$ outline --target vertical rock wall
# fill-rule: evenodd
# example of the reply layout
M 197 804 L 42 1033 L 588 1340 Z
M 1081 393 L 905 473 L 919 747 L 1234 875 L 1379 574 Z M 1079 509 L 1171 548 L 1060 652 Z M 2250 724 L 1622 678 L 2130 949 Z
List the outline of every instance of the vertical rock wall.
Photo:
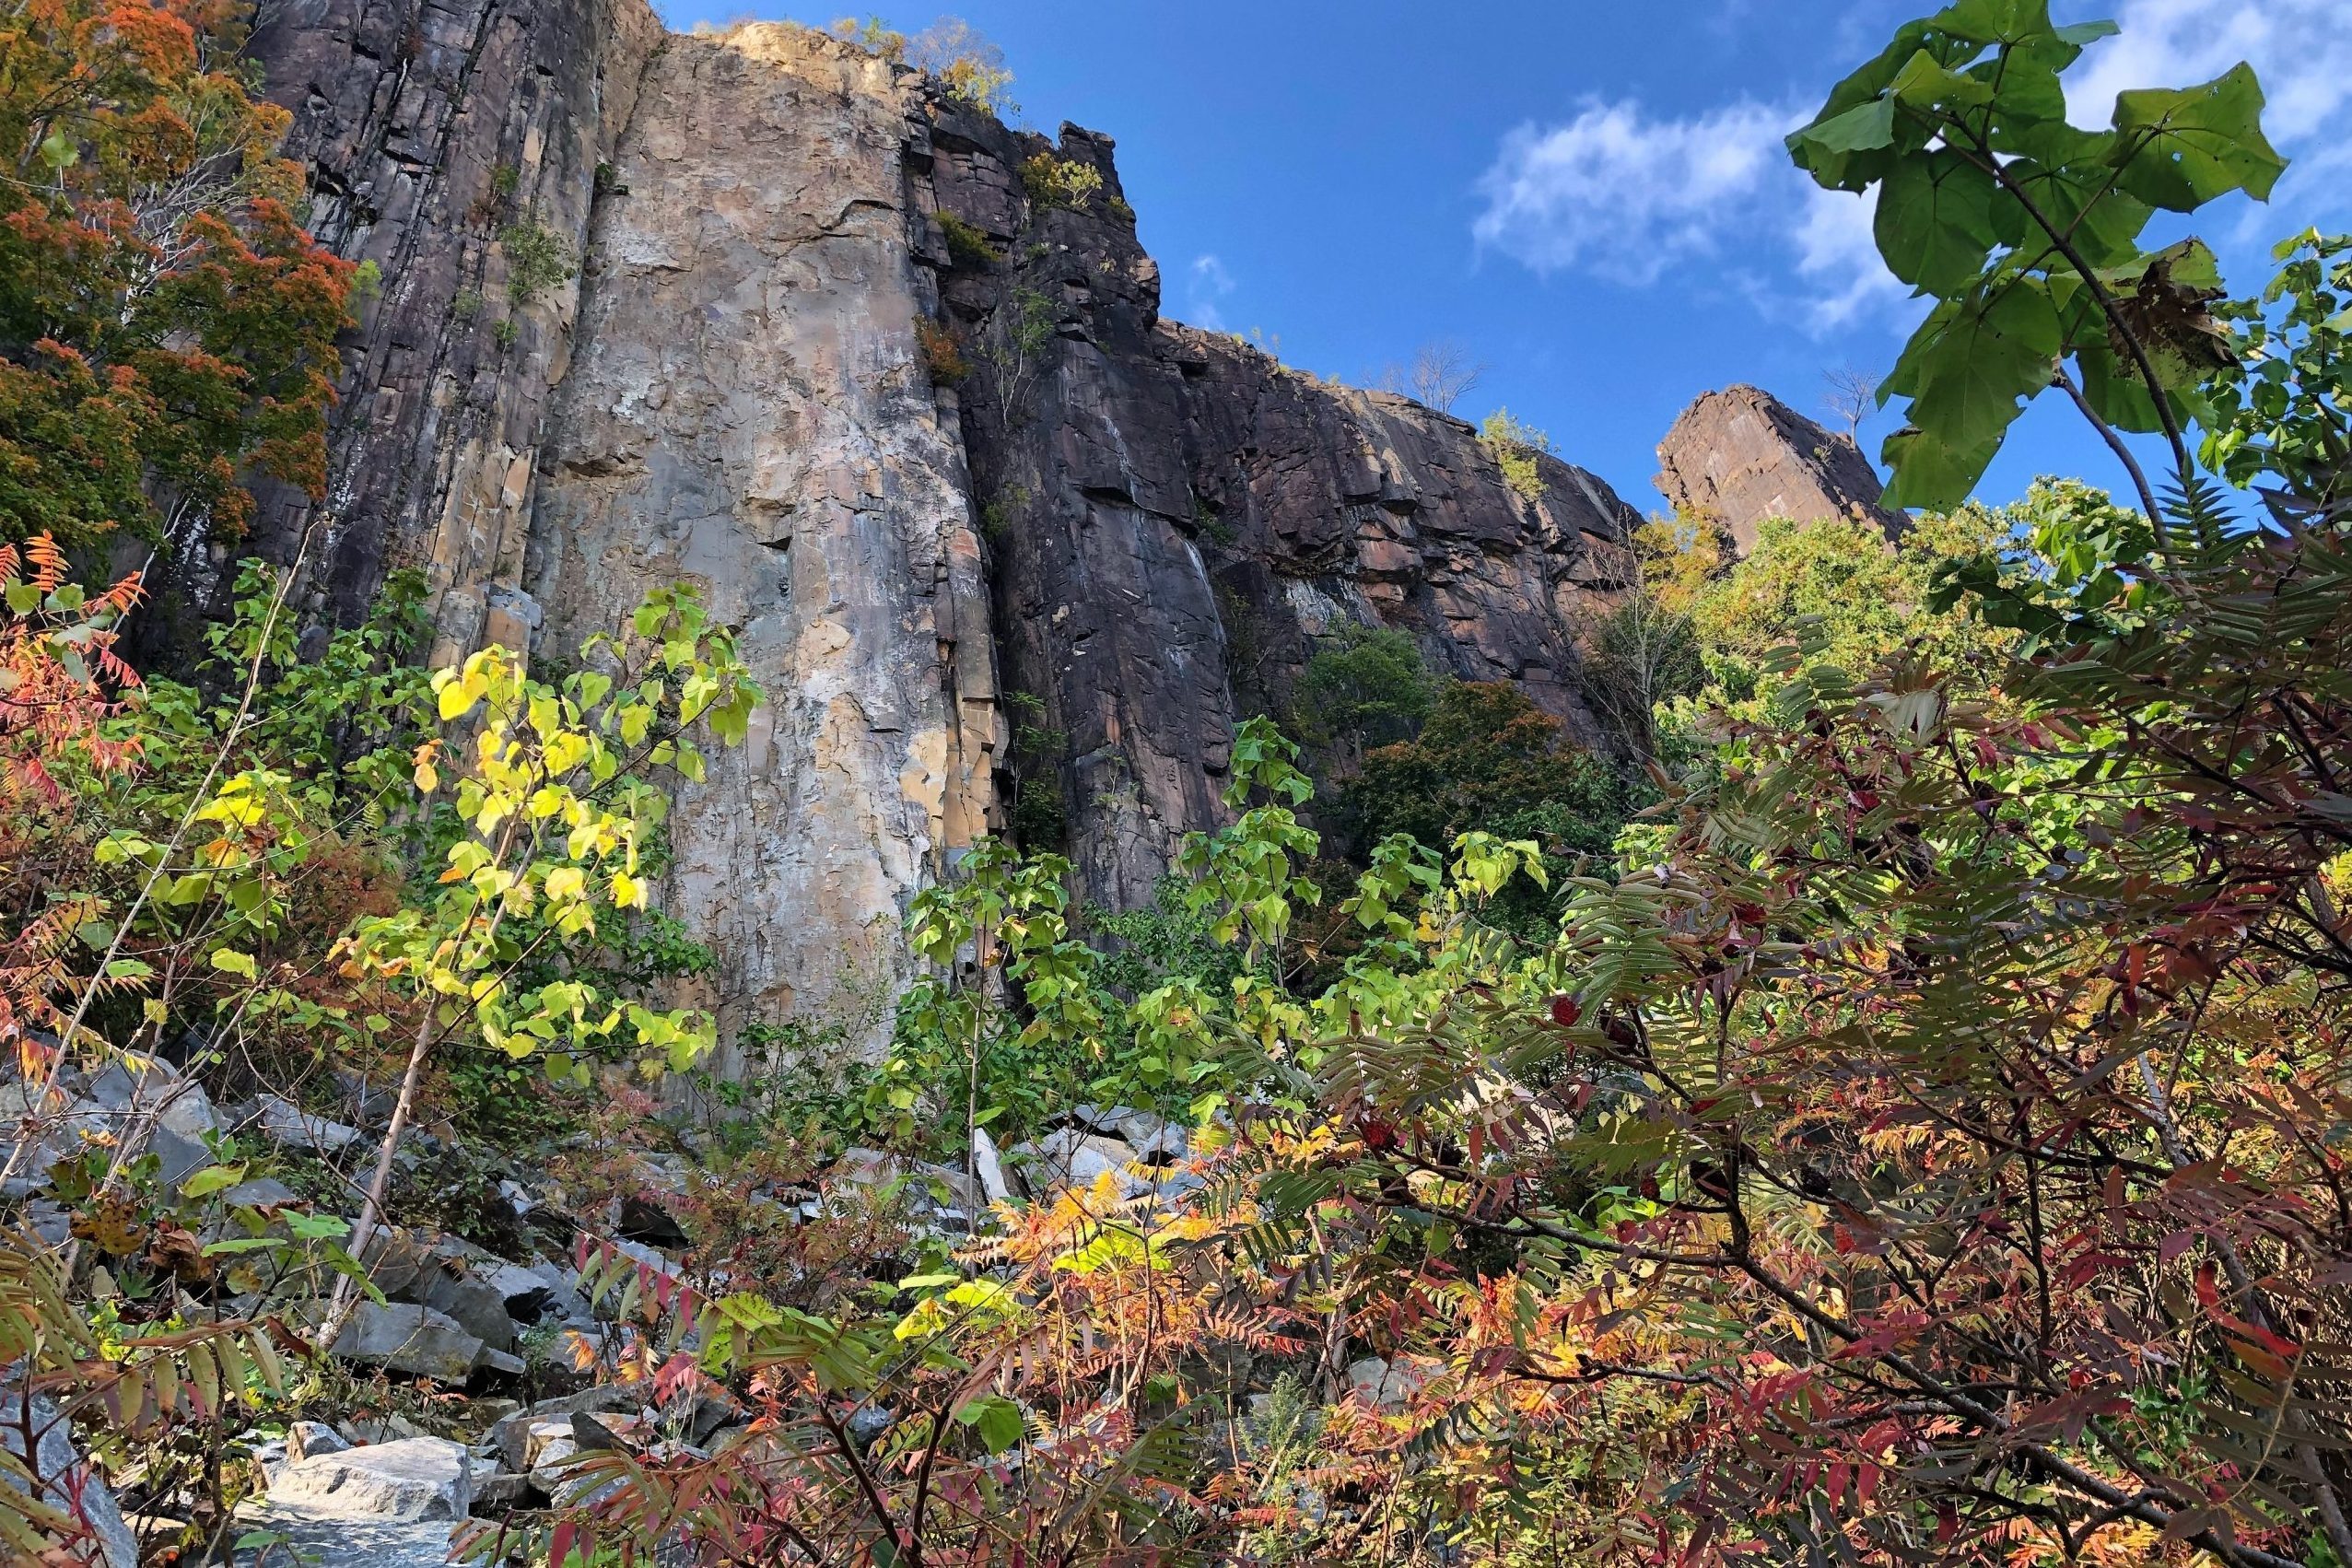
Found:
M 264 496 L 253 545 L 273 560 L 305 559 L 306 607 L 316 620 L 347 623 L 360 617 L 393 565 L 423 568 L 438 601 L 439 660 L 494 638 L 518 643 L 529 633 L 530 607 L 516 598 L 536 453 L 552 392 L 566 374 L 579 287 L 574 275 L 518 299 L 511 287 L 513 240 L 530 233 L 568 264 L 580 258 L 603 164 L 633 111 L 643 70 L 665 36 L 645 0 L 268 0 L 252 43 L 271 96 L 296 115 L 286 151 L 310 165 L 312 228 L 343 256 L 378 265 L 382 289 L 347 341 L 343 400 L 331 431 L 330 495 L 321 508 L 283 488 Z M 200 560 L 185 556 L 170 592 L 190 609 L 207 609 L 217 591 Z
M 929 252 L 969 370 L 963 399 L 965 435 L 987 523 L 1000 649 L 1009 700 L 1035 716 L 1017 756 L 1024 790 L 1047 785 L 1059 797 L 1083 896 L 1117 907 L 1147 901 L 1183 832 L 1216 824 L 1233 722 L 1252 711 L 1295 719 L 1291 690 L 1319 641 L 1348 622 L 1409 630 L 1433 670 L 1469 680 L 1515 680 L 1589 742 L 1602 738 L 1576 687 L 1578 626 L 1631 569 L 1623 545 L 1634 514 L 1595 475 L 1543 456 L 1539 497 L 1515 495 L 1471 427 L 1397 396 L 1356 391 L 1296 372 L 1238 340 L 1161 321 L 1158 268 L 1139 246 L 1106 137 L 1065 125 L 1058 146 L 935 101 L 929 200 L 941 216 Z M 1101 179 L 1100 193 L 1072 206 L 1031 200 L 1022 169 L 1044 158 L 1086 165 Z
M 722 1026 L 799 1014 L 843 1022 L 863 1045 L 882 1026 L 906 965 L 898 929 L 907 900 L 985 825 L 996 718 L 988 610 L 954 412 L 943 420 L 919 353 L 916 324 L 930 312 L 929 279 L 909 253 L 906 158 L 911 80 L 883 61 L 796 28 L 757 24 L 720 38 L 673 38 L 647 72 L 635 121 L 616 149 L 590 241 L 578 342 L 543 454 L 532 521 L 528 590 L 545 614 L 542 648 L 559 652 L 617 623 L 649 589 L 676 579 L 700 584 L 717 617 L 742 629 L 741 652 L 767 694 L 745 748 L 713 759 L 708 783 L 682 792 L 669 829 L 674 856 L 666 901 L 713 948 Z

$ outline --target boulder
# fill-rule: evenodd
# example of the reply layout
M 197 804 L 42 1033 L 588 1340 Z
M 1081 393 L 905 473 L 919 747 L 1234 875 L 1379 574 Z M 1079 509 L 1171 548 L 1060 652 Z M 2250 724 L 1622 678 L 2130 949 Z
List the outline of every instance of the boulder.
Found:
M 285 1568 L 291 1562 L 306 1568 L 448 1568 L 451 1524 L 437 1520 L 405 1523 L 354 1516 L 274 1503 L 240 1513 L 236 1536 L 256 1538 L 255 1547 L 236 1552 L 237 1568 Z
M 341 1359 L 378 1364 L 389 1370 L 455 1383 L 466 1380 L 485 1348 L 481 1340 L 441 1313 L 417 1304 L 398 1303 L 381 1305 L 363 1301 L 336 1339 L 331 1352 Z
M 298 1421 L 289 1425 L 285 1448 L 287 1461 L 292 1462 L 348 1450 L 353 1445 L 323 1422 Z
M 463 1445 L 435 1437 L 416 1437 L 310 1457 L 285 1466 L 273 1481 L 269 1494 L 272 1504 L 301 1508 L 316 1514 L 401 1523 L 463 1519 L 470 1511 L 473 1495 L 471 1458 Z
M 507 1316 L 516 1323 L 536 1323 L 548 1315 L 555 1300 L 555 1292 L 549 1281 L 529 1268 L 500 1259 L 477 1270 L 477 1278 L 498 1293 Z
M 326 1153 L 338 1152 L 359 1141 L 363 1135 L 356 1128 L 306 1112 L 280 1096 L 264 1093 L 252 1103 L 241 1125 L 287 1148 Z
M 36 1396 L 29 1397 L 20 1391 L 7 1391 L 0 1394 L 0 1445 L 21 1461 L 23 1456 L 22 1429 L 29 1423 L 36 1436 L 32 1465 L 37 1489 L 28 1489 L 12 1475 L 6 1482 L 76 1516 L 86 1528 L 94 1563 L 105 1568 L 138 1568 L 137 1543 L 105 1480 L 86 1470 L 66 1422 L 52 1402 Z

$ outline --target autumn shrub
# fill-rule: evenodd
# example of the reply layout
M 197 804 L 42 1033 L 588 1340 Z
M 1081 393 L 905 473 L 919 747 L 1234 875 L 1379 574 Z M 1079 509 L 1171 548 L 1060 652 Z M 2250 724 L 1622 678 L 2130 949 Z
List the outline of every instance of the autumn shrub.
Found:
M 119 530 L 178 539 L 240 536 L 253 510 L 248 482 L 258 474 L 322 496 L 327 464 L 322 419 L 341 368 L 333 342 L 347 320 L 353 268 L 315 245 L 292 216 L 303 192 L 298 169 L 274 157 L 287 112 L 253 96 L 232 64 L 243 32 L 219 7 L 189 0 L 128 7 L 70 0 L 25 9 L 0 25 L 10 66 L 0 85 L 0 140 L 14 160 L 0 194 L 0 521 L 17 540 L 45 532 L 71 548 Z
M 1498 408 L 1480 426 L 1480 440 L 1495 462 L 1505 487 L 1522 499 L 1531 503 L 1542 499 L 1543 485 L 1535 456 L 1554 451 L 1547 435 L 1517 419 L 1505 409 Z
M 953 386 L 970 377 L 972 367 L 963 355 L 962 345 L 952 330 L 935 322 L 926 320 L 917 322 L 918 345 L 927 370 L 935 384 Z
M 1039 208 L 1060 208 L 1082 211 L 1105 189 L 1102 172 L 1091 164 L 1042 152 L 1023 162 L 1020 171 L 1024 186 L 1032 203 Z

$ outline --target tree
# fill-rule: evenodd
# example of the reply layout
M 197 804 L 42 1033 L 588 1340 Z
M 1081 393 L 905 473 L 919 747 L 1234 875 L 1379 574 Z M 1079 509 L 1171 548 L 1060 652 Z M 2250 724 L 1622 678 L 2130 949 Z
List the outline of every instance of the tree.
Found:
M 0 86 L 0 146 L 8 149 L 13 177 L 0 185 L 0 515 L 18 536 L 43 531 L 72 545 L 122 528 L 179 539 L 240 534 L 253 504 L 244 484 L 254 472 L 322 496 L 325 486 L 324 415 L 339 368 L 333 340 L 346 322 L 354 269 L 316 246 L 291 216 L 300 174 L 273 156 L 287 112 L 251 97 L 233 64 L 242 29 L 217 0 L 170 0 L 164 4 L 64 0 L 19 9 L 0 29 L 8 69 Z
M 906 56 L 910 64 L 936 77 L 950 98 L 977 111 L 1003 117 L 1018 112 L 1007 91 L 1014 80 L 1000 48 L 959 18 L 942 17 L 907 42 Z
M 1824 401 L 1831 415 L 1844 426 L 1848 440 L 1859 448 L 1859 428 L 1877 406 L 1879 380 L 1876 375 L 1848 365 L 1823 372 L 1829 390 Z
M 1936 301 L 1879 391 L 1906 398 L 1910 423 L 1884 443 L 1889 506 L 1957 506 L 1985 470 L 2024 403 L 2054 386 L 2065 391 L 2130 474 L 2152 529 L 2165 529 L 2155 495 L 2117 431 L 2161 432 L 2181 486 L 2195 477 L 2184 432 L 2199 382 L 2226 359 L 2227 333 L 2206 310 L 2220 292 L 2212 252 L 2194 239 L 2146 252 L 2138 240 L 2158 209 L 2186 214 L 2234 191 L 2264 199 L 2286 167 L 2259 127 L 2264 95 L 2244 64 L 2199 87 L 2120 93 L 2106 132 L 2083 132 L 2067 123 L 2060 77 L 2089 44 L 2117 30 L 2111 21 L 2053 26 L 2045 0 L 1963 0 L 1925 19 L 1904 24 L 1881 53 L 1839 84 L 1812 121 L 1787 138 L 1794 160 L 1826 189 L 1878 193 L 1875 238 L 1890 271 Z
M 1452 338 L 1435 338 L 1416 348 L 1410 368 L 1390 364 L 1383 370 L 1377 383 L 1381 390 L 1408 396 L 1440 413 L 1451 413 L 1455 405 L 1481 381 L 1490 367 L 1475 358 L 1466 345 Z

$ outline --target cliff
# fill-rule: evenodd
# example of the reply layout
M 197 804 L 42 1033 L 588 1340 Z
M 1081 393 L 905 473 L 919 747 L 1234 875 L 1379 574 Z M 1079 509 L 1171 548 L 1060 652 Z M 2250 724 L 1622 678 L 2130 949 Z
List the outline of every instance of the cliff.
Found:
M 1727 530 L 1739 555 L 1753 549 L 1763 519 L 1781 517 L 1801 521 L 1843 515 L 1877 525 L 1894 536 L 1906 525 L 1903 517 L 1878 505 L 1883 488 L 1870 464 L 1850 439 L 1829 431 L 1755 386 L 1736 385 L 1703 394 L 1680 414 L 1656 451 L 1662 466 L 1656 483 L 1675 511 L 1714 521 Z
M 1107 138 L 1067 125 L 1055 144 L 948 100 L 920 74 L 795 26 L 755 23 L 717 36 L 664 36 L 640 0 L 292 0 L 256 37 L 271 93 L 292 109 L 322 238 L 380 269 L 384 288 L 350 340 L 327 503 L 272 496 L 256 546 L 303 567 L 304 606 L 319 623 L 355 619 L 394 566 L 424 568 L 435 598 L 439 661 L 493 638 L 558 659 L 662 579 L 700 583 L 771 696 L 748 744 L 679 802 L 665 905 L 714 947 L 722 1028 L 794 1017 L 873 1039 L 908 962 L 896 932 L 906 901 L 977 835 L 1021 822 L 1073 859 L 1082 898 L 1122 907 L 1148 898 L 1181 834 L 1215 824 L 1232 724 L 1255 710 L 1281 714 L 1317 639 L 1348 620 L 1409 630 L 1433 668 L 1472 680 L 1513 679 L 1586 737 L 1600 735 L 1577 692 L 1576 629 L 1587 603 L 1624 579 L 1630 509 L 1592 474 L 1544 456 L 1539 496 L 1515 494 L 1471 427 L 1401 398 L 1320 382 L 1235 341 L 1161 320 L 1157 268 L 1138 244 Z M 183 563 L 173 602 L 202 612 L 218 592 L 219 562 Z

